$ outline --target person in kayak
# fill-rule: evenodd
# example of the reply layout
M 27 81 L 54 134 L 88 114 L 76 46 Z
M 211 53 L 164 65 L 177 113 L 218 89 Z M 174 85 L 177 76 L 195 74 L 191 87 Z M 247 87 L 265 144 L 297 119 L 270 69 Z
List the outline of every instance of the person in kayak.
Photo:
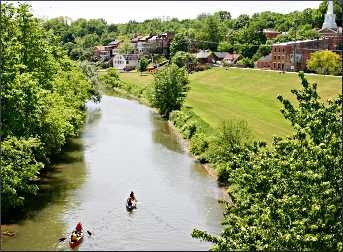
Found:
M 136 201 L 136 198 L 133 191 L 132 192 L 131 190 L 130 197 L 132 200 L 132 201 Z

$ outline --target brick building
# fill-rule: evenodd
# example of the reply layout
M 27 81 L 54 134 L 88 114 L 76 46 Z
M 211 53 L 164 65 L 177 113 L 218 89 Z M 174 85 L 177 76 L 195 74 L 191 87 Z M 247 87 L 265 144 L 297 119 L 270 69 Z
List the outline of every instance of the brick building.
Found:
M 255 66 L 256 68 L 265 69 L 271 69 L 272 55 L 271 53 L 267 55 L 263 57 L 262 57 L 257 61 L 255 62 Z
M 258 60 L 255 64 L 255 68 L 268 68 L 268 64 L 270 65 L 270 69 L 274 70 L 289 71 L 295 71 L 306 70 L 306 63 L 312 53 L 316 51 L 325 50 L 330 50 L 342 55 L 342 27 L 337 27 L 335 20 L 335 14 L 333 14 L 333 2 L 329 0 L 328 3 L 328 8 L 322 28 L 318 31 L 321 35 L 320 39 L 297 41 L 293 41 L 282 43 L 273 44 L 271 54 Z
M 270 69 L 274 70 L 289 71 L 298 71 L 306 69 L 306 61 L 310 58 L 310 54 L 316 51 L 323 50 L 333 50 L 331 40 L 329 39 L 316 39 L 314 40 L 292 41 L 283 43 L 273 44 L 272 48 L 271 57 Z

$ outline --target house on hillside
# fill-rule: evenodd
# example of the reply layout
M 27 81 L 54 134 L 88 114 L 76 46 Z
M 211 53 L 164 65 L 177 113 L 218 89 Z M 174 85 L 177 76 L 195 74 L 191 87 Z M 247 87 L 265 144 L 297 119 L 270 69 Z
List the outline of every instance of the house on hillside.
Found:
M 175 33 L 173 32 L 167 32 L 160 35 L 152 34 L 144 36 L 139 35 L 135 35 L 131 40 L 132 45 L 133 44 L 135 49 L 138 54 L 151 54 L 153 53 L 162 54 L 166 56 L 169 55 L 169 47 L 171 42 L 175 35 Z
M 231 54 L 229 53 L 224 57 L 223 62 L 226 64 L 231 65 L 236 64 L 237 61 L 241 58 L 241 54 L 237 54 L 235 53 Z
M 112 58 L 115 54 L 119 53 L 119 46 L 122 41 L 116 40 L 112 41 L 107 45 L 108 48 L 111 52 L 111 56 Z
M 107 60 L 111 58 L 111 52 L 108 50 L 107 50 L 105 46 L 95 46 L 95 55 L 98 59 Z
M 215 59 L 211 51 L 207 50 L 201 50 L 197 53 L 193 54 L 197 60 L 199 64 L 211 64 L 215 62 Z
M 270 69 L 271 67 L 272 55 L 271 53 L 267 55 L 262 57 L 257 61 L 255 63 L 255 68 L 266 69 Z
M 263 29 L 263 33 L 266 35 L 267 39 L 272 39 L 276 37 L 281 34 L 282 34 L 281 32 L 265 29 Z
M 213 55 L 216 62 L 219 61 L 223 61 L 223 59 L 230 53 L 226 52 L 213 52 Z
M 137 54 L 121 54 L 117 53 L 119 54 L 114 55 L 113 60 L 113 67 L 119 70 L 128 71 L 132 70 L 136 68 L 138 64 L 139 55 Z

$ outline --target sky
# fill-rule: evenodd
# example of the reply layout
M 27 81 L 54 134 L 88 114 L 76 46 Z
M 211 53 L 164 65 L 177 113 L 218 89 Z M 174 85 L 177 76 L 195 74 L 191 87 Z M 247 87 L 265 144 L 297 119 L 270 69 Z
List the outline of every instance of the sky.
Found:
M 32 11 L 35 16 L 42 18 L 51 18 L 61 16 L 65 16 L 69 17 L 73 20 L 80 18 L 92 19 L 93 18 L 103 18 L 109 23 L 125 23 L 130 20 L 143 21 L 147 19 L 168 17 L 173 18 L 175 17 L 179 19 L 196 18 L 199 13 L 213 13 L 219 10 L 225 10 L 230 12 L 233 18 L 237 17 L 241 14 L 246 14 L 251 15 L 257 12 L 268 11 L 283 13 L 288 13 L 296 10 L 301 11 L 307 8 L 318 8 L 322 1 L 28 1 L 32 6 Z

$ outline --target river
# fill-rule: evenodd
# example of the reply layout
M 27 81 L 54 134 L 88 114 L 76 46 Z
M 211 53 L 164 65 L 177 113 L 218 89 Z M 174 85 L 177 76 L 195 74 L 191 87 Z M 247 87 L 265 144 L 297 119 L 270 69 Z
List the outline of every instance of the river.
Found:
M 59 243 L 58 239 L 67 235 L 80 220 L 86 229 L 92 232 L 91 236 L 86 235 L 79 248 L 81 250 L 208 250 L 211 244 L 194 239 L 190 236 L 194 227 L 214 233 L 220 233 L 224 208 L 216 202 L 223 197 L 223 190 L 217 186 L 216 180 L 208 175 L 205 169 L 185 152 L 175 134 L 161 118 L 148 107 L 131 100 L 104 95 L 101 104 L 87 103 L 87 121 L 79 137 L 71 141 L 65 148 L 61 161 L 56 164 L 54 170 L 44 175 L 41 184 L 40 194 L 25 210 L 23 215 L 14 221 L 13 226 L 17 232 L 15 237 L 2 237 L 2 250 L 68 250 L 68 244 L 64 242 Z M 133 189 L 139 202 L 137 209 L 130 213 L 126 211 L 125 200 Z

